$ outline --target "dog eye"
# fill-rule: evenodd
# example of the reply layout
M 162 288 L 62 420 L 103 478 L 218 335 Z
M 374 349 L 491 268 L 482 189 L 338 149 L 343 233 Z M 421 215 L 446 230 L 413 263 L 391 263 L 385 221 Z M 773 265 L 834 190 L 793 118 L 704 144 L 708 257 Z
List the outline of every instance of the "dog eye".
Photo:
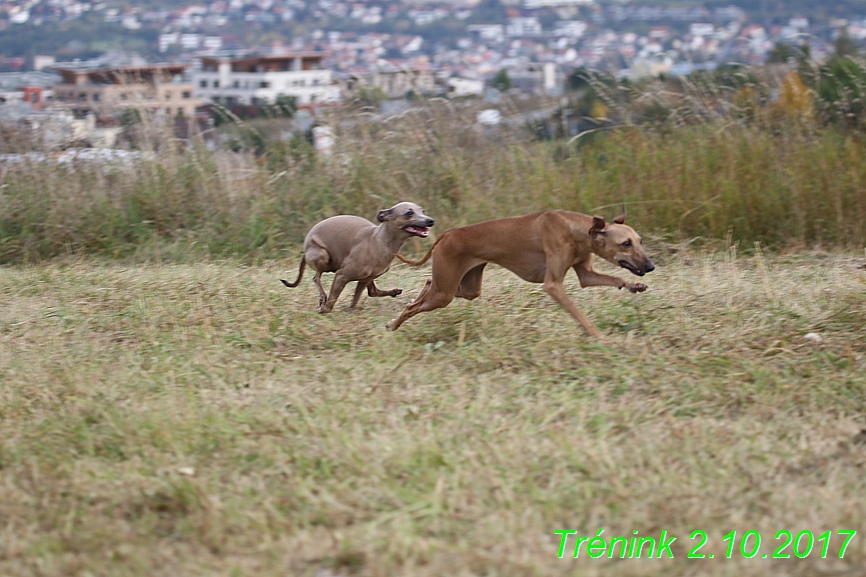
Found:
M 632 241 L 630 240 L 628 240 L 622 243 L 621 242 L 621 246 L 626 247 L 631 247 L 632 245 Z
M 414 215 L 414 211 L 413 210 L 409 210 L 406 214 L 406 216 L 412 216 Z

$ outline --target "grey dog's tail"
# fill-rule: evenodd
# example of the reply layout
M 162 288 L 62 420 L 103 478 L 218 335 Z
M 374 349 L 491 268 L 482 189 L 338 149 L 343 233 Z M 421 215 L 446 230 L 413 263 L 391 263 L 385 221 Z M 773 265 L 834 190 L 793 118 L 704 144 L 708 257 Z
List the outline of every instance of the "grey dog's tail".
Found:
M 299 271 L 298 276 L 294 283 L 291 283 L 286 280 L 281 279 L 281 281 L 286 287 L 293 288 L 297 287 L 301 280 L 303 275 L 304 269 L 305 271 L 306 262 L 305 258 L 302 258 Z

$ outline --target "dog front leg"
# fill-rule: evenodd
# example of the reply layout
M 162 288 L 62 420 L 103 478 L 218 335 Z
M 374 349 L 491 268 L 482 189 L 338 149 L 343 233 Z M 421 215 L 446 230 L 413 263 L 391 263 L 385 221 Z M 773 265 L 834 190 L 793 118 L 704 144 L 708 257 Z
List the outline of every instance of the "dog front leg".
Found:
M 320 307 L 319 312 L 322 313 L 327 313 L 332 311 L 342 291 L 350 280 L 344 275 L 339 272 L 337 272 L 330 289 L 328 300 Z
M 571 314 L 582 326 L 587 333 L 593 337 L 600 337 L 601 333 L 597 328 L 574 304 L 568 296 L 561 281 L 550 279 L 544 282 L 542 289 L 554 299 L 561 306 Z
M 576 265 L 574 269 L 578 276 L 581 287 L 584 288 L 592 286 L 611 286 L 619 289 L 626 288 L 633 293 L 642 292 L 648 289 L 646 284 L 628 282 L 618 277 L 602 274 L 595 271 L 591 268 L 587 268 Z

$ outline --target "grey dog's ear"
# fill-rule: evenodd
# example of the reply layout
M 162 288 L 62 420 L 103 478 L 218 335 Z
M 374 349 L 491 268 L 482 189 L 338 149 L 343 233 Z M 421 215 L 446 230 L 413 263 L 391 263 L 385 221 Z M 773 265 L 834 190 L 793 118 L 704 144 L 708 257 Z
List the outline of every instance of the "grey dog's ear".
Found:
M 593 216 L 593 224 L 588 233 L 591 238 L 596 238 L 600 234 L 601 234 L 606 225 L 604 218 L 599 216 Z
M 385 221 L 392 213 L 392 209 L 387 209 L 383 210 L 380 210 L 377 215 L 377 221 L 381 223 Z
M 614 223 L 619 224 L 624 224 L 625 219 L 626 215 L 626 210 L 625 205 L 623 205 L 623 209 L 621 214 L 616 217 L 613 221 Z

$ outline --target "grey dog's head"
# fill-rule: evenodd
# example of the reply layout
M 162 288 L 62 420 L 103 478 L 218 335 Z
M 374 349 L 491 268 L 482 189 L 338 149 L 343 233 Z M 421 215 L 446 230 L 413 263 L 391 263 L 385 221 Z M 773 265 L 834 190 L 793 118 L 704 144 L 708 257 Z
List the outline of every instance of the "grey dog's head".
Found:
M 377 221 L 381 223 L 387 222 L 411 236 L 428 237 L 430 227 L 434 226 L 435 220 L 427 216 L 422 208 L 416 204 L 409 202 L 402 202 L 397 204 L 389 209 L 381 210 L 377 215 Z
M 639 276 L 643 276 L 655 268 L 653 263 L 643 250 L 641 238 L 632 228 L 624 224 L 626 214 L 624 209 L 622 214 L 615 218 L 612 224 L 606 224 L 604 218 L 599 216 L 593 216 L 593 224 L 588 233 L 592 240 L 593 251 L 602 258 Z

